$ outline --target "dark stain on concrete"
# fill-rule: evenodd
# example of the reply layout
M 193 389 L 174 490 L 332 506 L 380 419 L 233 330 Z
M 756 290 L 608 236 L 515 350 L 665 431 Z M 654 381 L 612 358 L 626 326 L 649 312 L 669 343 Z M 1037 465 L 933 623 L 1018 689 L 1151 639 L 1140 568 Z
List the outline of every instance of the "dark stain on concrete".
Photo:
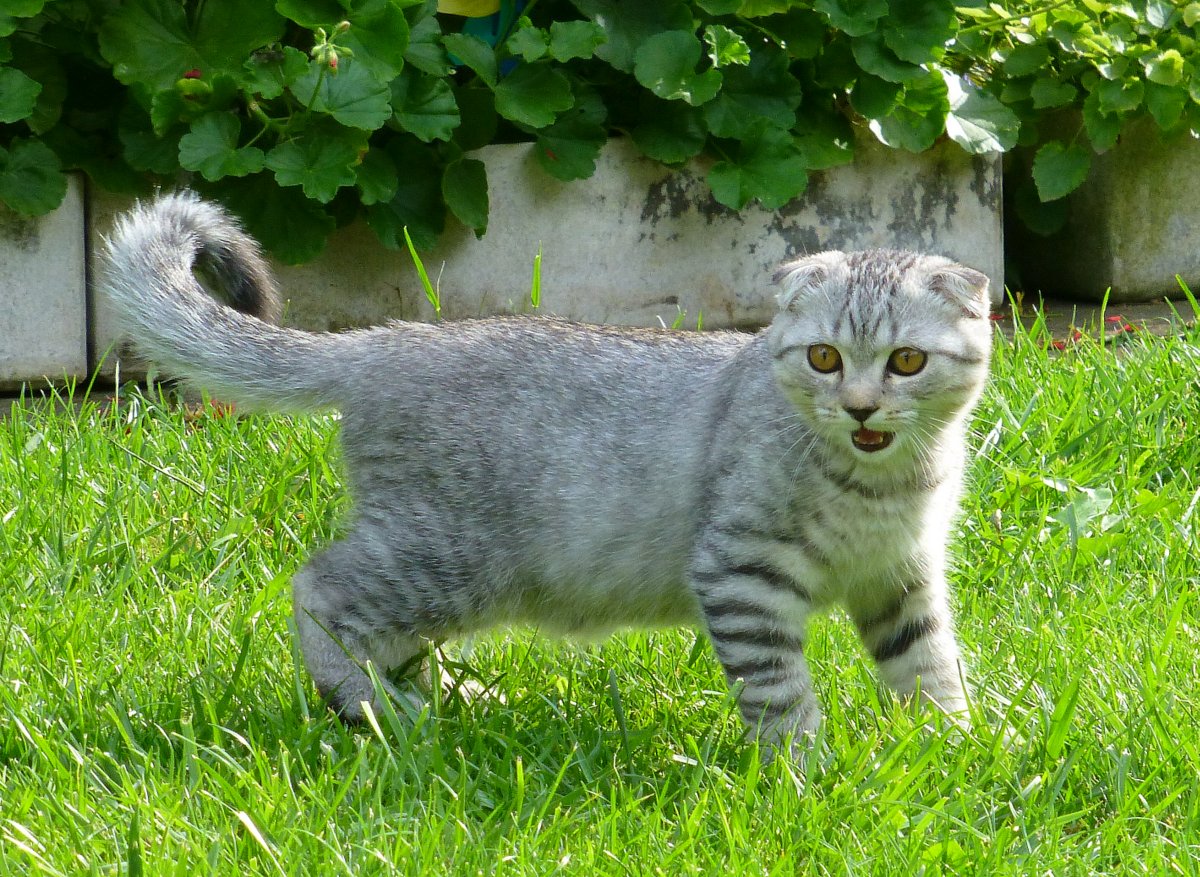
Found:
M 642 208 L 641 221 L 655 223 L 668 219 L 680 219 L 691 211 L 704 218 L 709 226 L 717 219 L 739 216 L 737 212 L 717 202 L 706 184 L 685 172 L 671 172 L 649 186 Z
M 9 244 L 27 252 L 33 252 L 39 249 L 41 240 L 39 224 L 38 220 L 20 215 L 6 207 L 0 207 L 0 238 L 4 238 Z

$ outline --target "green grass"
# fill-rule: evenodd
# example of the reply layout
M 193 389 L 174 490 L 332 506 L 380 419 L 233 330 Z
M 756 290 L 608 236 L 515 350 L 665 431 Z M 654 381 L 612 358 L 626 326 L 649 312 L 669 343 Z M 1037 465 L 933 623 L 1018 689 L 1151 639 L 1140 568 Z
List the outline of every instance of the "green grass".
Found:
M 195 415 L 130 393 L 114 404 L 22 404 L 0 423 L 0 874 L 884 874 L 1197 874 L 1200 851 L 1200 334 L 1131 341 L 1118 352 L 1086 343 L 1052 357 L 1035 336 L 997 344 L 994 380 L 974 424 L 977 456 L 954 549 L 960 628 L 979 691 L 979 728 L 965 739 L 943 736 L 877 693 L 871 668 L 843 617 L 816 623 L 810 656 L 828 718 L 824 740 L 800 764 L 760 762 L 758 749 L 745 742 L 709 647 L 686 630 L 627 635 L 588 648 L 543 640 L 527 633 L 483 637 L 452 653 L 459 674 L 489 683 L 494 696 L 469 702 L 451 691 L 414 725 L 386 714 L 374 728 L 348 732 L 322 710 L 297 662 L 289 630 L 288 578 L 312 547 L 330 537 L 341 509 L 334 420 Z

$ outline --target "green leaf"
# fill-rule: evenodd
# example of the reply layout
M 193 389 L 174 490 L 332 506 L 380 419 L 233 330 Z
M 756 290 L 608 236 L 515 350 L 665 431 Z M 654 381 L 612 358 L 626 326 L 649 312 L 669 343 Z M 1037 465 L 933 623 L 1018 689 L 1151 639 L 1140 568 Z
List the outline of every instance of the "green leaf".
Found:
M 1041 236 L 1049 236 L 1058 232 L 1064 227 L 1069 213 L 1068 202 L 1064 199 L 1044 203 L 1038 196 L 1037 189 L 1032 179 L 1027 179 L 1016 187 L 1012 199 L 1012 204 L 1019 219 L 1032 232 Z
M 814 62 L 813 81 L 822 92 L 829 91 L 835 93 L 840 93 L 850 88 L 864 68 L 856 60 L 850 38 L 840 34 L 832 34 L 829 43 L 824 46 Z
M 552 124 L 558 114 L 572 106 L 573 100 L 570 82 L 564 74 L 545 64 L 539 64 L 519 66 L 495 87 L 496 110 L 503 117 L 534 128 L 542 128 Z
M 241 124 L 235 115 L 224 112 L 212 112 L 198 118 L 191 124 L 191 130 L 180 139 L 178 160 L 181 167 L 199 172 L 206 180 L 215 181 L 224 177 L 242 177 L 260 171 L 264 165 L 264 152 L 253 146 L 237 147 Z
M 1141 105 L 1145 91 L 1143 83 L 1138 79 L 1122 79 L 1120 80 L 1103 80 L 1098 83 L 1095 90 L 1099 98 L 1101 110 L 1107 113 L 1128 113 L 1134 111 Z
M 368 70 L 354 59 L 347 58 L 341 62 L 336 74 L 314 60 L 310 63 L 308 72 L 292 86 L 292 92 L 301 103 L 312 106 L 315 110 L 328 113 L 345 126 L 370 131 L 380 128 L 392 115 L 390 100 L 391 92 L 388 86 L 379 82 Z
M 443 43 L 453 62 L 464 65 L 476 73 L 490 87 L 496 87 L 498 79 L 498 68 L 495 50 L 480 38 L 473 35 L 459 33 L 444 35 Z
M 473 159 L 462 158 L 447 165 L 442 178 L 442 194 L 448 208 L 467 227 L 473 229 L 478 238 L 486 232 L 489 209 L 487 176 L 484 162 Z
M 287 264 L 299 264 L 313 259 L 324 249 L 328 236 L 336 226 L 335 220 L 318 204 L 308 198 L 297 188 L 280 188 L 269 174 L 258 174 L 232 184 L 222 183 L 215 188 L 227 206 L 241 218 L 247 231 L 278 259 Z
M 437 18 L 431 15 L 411 26 L 408 45 L 404 58 L 407 63 L 426 73 L 437 76 L 446 76 L 452 71 L 453 67 L 441 42 L 442 34 Z
M 890 113 L 897 103 L 899 97 L 904 87 L 864 72 L 858 78 L 850 95 L 851 106 L 866 119 L 881 118 Z
M 782 14 L 772 15 L 759 20 L 756 24 L 783 42 L 788 55 L 797 59 L 814 59 L 821 51 L 824 45 L 827 31 L 824 19 L 813 10 L 796 8 Z
M 854 59 L 863 70 L 889 82 L 898 83 L 918 78 L 927 73 L 922 67 L 900 60 L 885 43 L 883 33 L 876 32 L 865 36 L 855 37 L 851 44 Z
M 619 70 L 634 73 L 637 50 L 652 36 L 668 31 L 687 30 L 693 28 L 692 15 L 687 4 L 678 0 L 655 0 L 651 3 L 644 0 L 572 0 L 573 5 L 603 30 L 607 40 L 596 49 L 596 56 Z
M 882 21 L 884 41 L 900 60 L 918 65 L 927 63 L 940 57 L 944 48 L 956 31 L 955 9 L 952 0 L 891 0 L 889 15 Z
M 1160 128 L 1165 131 L 1175 128 L 1179 123 L 1188 100 L 1188 95 L 1183 89 L 1161 85 L 1154 82 L 1148 82 L 1146 86 L 1145 101 L 1146 107 Z
M 11 42 L 11 52 L 4 52 L 5 41 L 0 40 L 0 56 L 11 54 L 11 67 L 21 71 L 40 87 L 32 112 L 24 117 L 24 122 L 33 133 L 40 134 L 47 132 L 59 123 L 69 91 L 68 75 L 63 63 L 64 53 L 56 46 L 42 44 L 46 37 L 39 40 L 18 39 Z M 5 104 L 8 90 L 4 85 L 0 84 L 0 105 Z M 1 78 L 4 68 L 0 68 Z
M 493 142 L 499 123 L 499 118 L 495 110 L 495 97 L 492 91 L 481 84 L 452 88 L 462 121 L 453 133 L 453 142 L 464 151 L 481 148 Z
M 3 66 L 0 70 L 0 123 L 14 123 L 25 119 L 33 113 L 42 86 L 19 70 Z
M 749 65 L 751 58 L 750 49 L 741 35 L 726 26 L 717 24 L 710 24 L 704 30 L 704 41 L 709 46 L 708 56 L 714 67 L 722 67 L 730 65 Z
M 1055 79 L 1048 76 L 1042 76 L 1032 84 L 1030 94 L 1035 109 L 1042 109 L 1066 105 L 1072 103 L 1078 95 L 1078 90 L 1073 84 Z
M 654 35 L 646 40 L 636 53 L 635 74 L 638 81 L 658 97 L 669 100 L 682 100 L 694 106 L 701 105 L 715 97 L 722 84 L 722 72 L 711 69 L 698 74 L 695 69 L 702 53 L 701 43 L 691 31 L 670 31 Z
M 157 135 L 163 136 L 173 127 L 180 124 L 189 124 L 193 119 L 202 114 L 201 110 L 185 100 L 177 91 L 171 89 L 164 91 L 157 92 L 152 99 L 150 113 L 153 129 Z
M 351 50 L 354 59 L 376 78 L 386 83 L 399 74 L 404 66 L 405 56 L 409 46 L 410 28 L 402 8 L 390 2 L 367 4 L 361 12 L 354 10 L 349 17 L 352 26 L 341 38 L 340 43 Z
M 1121 120 L 1118 115 L 1106 113 L 1100 109 L 1100 102 L 1098 94 L 1092 92 L 1085 98 L 1083 106 L 1083 118 L 1088 137 L 1094 150 L 1098 152 L 1106 151 L 1115 145 L 1119 137 L 1121 126 Z
M 307 197 L 323 203 L 331 201 L 340 188 L 353 185 L 356 177 L 355 169 L 366 148 L 365 135 L 336 126 L 325 124 L 309 128 L 293 139 L 280 143 L 266 155 L 266 166 L 274 172 L 276 180 L 280 186 L 300 186 Z
M 442 78 L 407 70 L 391 82 L 391 101 L 395 111 L 394 121 L 400 130 L 408 131 L 426 143 L 436 140 L 449 141 L 462 120 L 451 84 Z
M 607 38 L 603 29 L 592 21 L 556 21 L 550 25 L 549 53 L 557 61 L 564 63 L 573 59 L 584 59 L 591 58 L 599 47 L 605 43 Z
M 718 16 L 732 14 L 738 12 L 743 3 L 743 0 L 697 0 L 696 5 L 711 15 Z
M 994 96 L 979 89 L 968 81 L 959 79 L 955 74 L 946 73 L 945 78 L 950 110 L 944 122 L 947 135 L 969 153 L 976 154 L 1007 151 L 1016 144 L 1020 128 L 1020 121 L 1015 113 Z
M 1063 197 L 1076 189 L 1086 178 L 1090 168 L 1091 158 L 1090 152 L 1085 148 L 1076 144 L 1065 145 L 1058 141 L 1050 141 L 1042 146 L 1037 152 L 1033 163 L 1032 173 L 1041 201 L 1052 201 Z
M 505 43 L 507 49 L 513 56 L 521 58 L 527 62 L 531 62 L 541 59 L 548 53 L 548 34 L 542 29 L 532 26 L 519 28 Z
M 748 18 L 762 17 L 785 12 L 793 5 L 793 0 L 744 0 L 739 11 L 740 16 Z
M 269 100 L 278 97 L 309 70 L 309 59 L 305 53 L 293 47 L 287 46 L 278 51 L 255 52 L 245 63 L 245 85 L 248 91 L 265 100 Z
M 870 128 L 877 138 L 886 145 L 912 152 L 921 152 L 929 148 L 946 129 L 946 119 L 950 112 L 948 89 L 945 78 L 937 73 L 930 73 L 907 85 L 895 110 L 888 117 L 871 121 Z
M 349 14 L 349 5 L 335 0 L 276 0 L 275 8 L 278 13 L 307 29 L 314 29 L 318 27 L 327 27 L 347 18 Z
M 123 158 L 133 169 L 164 175 L 176 172 L 179 168 L 179 142 L 181 133 L 178 129 L 167 136 L 160 137 L 154 133 L 148 114 L 137 103 L 130 102 L 120 112 L 118 135 L 123 147 Z
M 870 128 L 878 140 L 888 146 L 916 153 L 922 152 L 931 147 L 945 128 L 944 121 L 935 114 L 914 112 L 906 107 L 900 106 L 888 117 L 871 121 Z
M 666 102 L 647 94 L 640 102 L 640 122 L 630 132 L 636 146 L 648 157 L 667 164 L 679 164 L 695 156 L 704 148 L 708 133 L 702 110 L 678 101 Z
M 3 13 L 14 18 L 30 18 L 39 14 L 43 9 L 47 0 L 5 0 L 4 5 Z
M 826 169 L 851 163 L 854 157 L 854 134 L 852 126 L 846 116 L 830 105 L 823 107 L 806 105 L 800 108 L 794 129 L 797 133 L 794 141 L 805 157 L 805 163 L 810 171 Z
M 429 249 L 435 246 L 444 226 L 446 210 L 441 187 L 442 171 L 429 147 L 412 138 L 399 137 L 389 142 L 386 149 L 395 166 L 403 169 L 395 195 L 390 201 L 374 204 L 367 208 L 368 223 L 379 239 L 389 248 L 398 250 L 405 249 L 404 230 L 406 226 L 416 246 L 421 249 Z
M 749 66 L 732 68 L 723 71 L 724 84 L 716 98 L 704 105 L 705 117 L 709 130 L 718 137 L 740 138 L 751 133 L 756 125 L 765 120 L 772 126 L 787 129 L 795 125 L 795 111 L 801 102 L 803 94 L 801 83 L 789 71 L 788 57 L 782 51 L 762 45 L 753 53 Z
M 597 157 L 608 139 L 605 127 L 573 110 L 565 114 L 552 125 L 539 130 L 537 140 L 537 153 L 539 164 L 553 176 L 563 181 L 589 178 L 595 171 Z
M 949 91 L 947 83 L 948 74 L 944 71 L 939 70 L 928 73 L 916 80 L 906 84 L 900 102 L 910 110 L 921 113 L 935 112 L 943 116 L 949 112 Z
M 239 0 L 209 0 L 196 6 L 196 19 L 190 23 L 182 5 L 174 0 L 129 0 L 104 20 L 98 33 L 101 53 L 113 66 L 113 72 L 118 80 L 127 84 L 142 83 L 154 90 L 165 89 L 190 69 L 200 69 L 206 77 L 221 72 L 242 76 L 244 63 L 250 53 L 278 40 L 283 34 L 285 21 L 270 5 Z
M 825 15 L 833 27 L 851 36 L 863 36 L 876 32 L 878 21 L 888 13 L 888 0 L 816 0 L 814 8 Z
M 923 152 L 935 143 L 946 129 L 946 121 L 950 111 L 949 93 L 945 79 L 939 73 L 929 73 L 906 86 L 898 105 L 886 118 L 871 120 L 870 130 L 881 143 L 911 152 Z
M 67 178 L 62 172 L 58 156 L 41 141 L 13 139 L 7 150 L 0 147 L 0 201 L 17 213 L 28 216 L 39 216 L 49 213 L 61 204 L 67 190 Z
M 395 195 L 398 186 L 399 176 L 394 163 L 386 151 L 378 148 L 371 148 L 363 158 L 357 169 L 355 183 L 359 191 L 361 203 L 366 206 L 391 200 Z
M 1176 12 L 1176 5 L 1166 0 L 1136 0 L 1131 4 L 1141 18 L 1154 29 L 1162 30 L 1169 26 Z
M 1151 58 L 1142 59 L 1147 79 L 1160 85 L 1171 86 L 1179 84 L 1183 80 L 1184 68 L 1183 56 L 1175 49 L 1168 49 Z
M 709 172 L 707 179 L 717 201 L 726 206 L 739 210 L 752 200 L 757 199 L 766 209 L 779 209 L 803 192 L 807 185 L 807 172 L 804 157 L 788 132 L 766 127 L 756 139 L 742 141 L 732 158 L 715 164 Z
M 1043 71 L 1050 63 L 1050 53 L 1048 47 L 1043 43 L 1018 45 L 1010 51 L 1003 64 L 1004 75 L 1011 77 L 1017 77 L 1029 75 Z

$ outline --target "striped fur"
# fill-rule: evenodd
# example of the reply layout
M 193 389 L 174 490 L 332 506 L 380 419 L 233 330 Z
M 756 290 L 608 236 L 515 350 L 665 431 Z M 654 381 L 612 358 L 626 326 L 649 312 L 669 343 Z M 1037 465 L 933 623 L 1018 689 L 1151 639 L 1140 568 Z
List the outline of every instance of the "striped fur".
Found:
M 701 624 L 738 695 L 745 721 L 772 742 L 813 732 L 821 720 L 804 653 L 808 616 L 839 603 L 847 608 L 887 683 L 957 713 L 967 702 L 942 570 L 963 469 L 965 421 L 985 379 L 990 341 L 984 276 L 938 257 L 886 251 L 818 254 L 781 268 L 778 317 L 759 335 L 678 333 L 580 326 L 549 319 L 495 319 L 434 326 L 406 323 L 341 334 L 309 334 L 268 324 L 278 307 L 274 284 L 254 244 L 223 211 L 186 194 L 165 197 L 122 218 L 110 244 L 106 291 L 137 349 L 169 373 L 210 388 L 229 401 L 267 409 L 340 409 L 347 480 L 355 506 L 344 537 L 317 553 L 293 579 L 293 602 L 301 649 L 318 687 L 341 714 L 354 720 L 377 695 L 363 665 L 373 663 L 380 675 L 410 667 L 430 642 L 499 624 L 532 623 L 546 630 L 589 634 L 629 625 Z M 889 371 L 889 356 L 903 346 L 926 353 L 926 366 L 910 377 Z M 821 373 L 806 358 L 813 344 L 836 348 L 841 366 Z M 228 293 L 232 308 L 210 299 L 193 277 L 198 268 Z

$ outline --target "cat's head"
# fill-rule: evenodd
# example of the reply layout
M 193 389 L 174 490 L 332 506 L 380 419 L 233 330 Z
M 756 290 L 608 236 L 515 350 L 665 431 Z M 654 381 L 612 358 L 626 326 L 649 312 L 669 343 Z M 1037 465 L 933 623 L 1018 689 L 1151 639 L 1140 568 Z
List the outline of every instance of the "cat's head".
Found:
M 912 457 L 933 446 L 944 427 L 961 422 L 978 398 L 986 378 L 991 342 L 988 281 L 984 274 L 941 257 L 890 250 L 869 250 L 855 253 L 823 252 L 783 265 L 776 274 L 780 311 L 766 335 L 779 385 L 815 431 L 834 450 L 867 464 L 882 463 L 899 452 Z

